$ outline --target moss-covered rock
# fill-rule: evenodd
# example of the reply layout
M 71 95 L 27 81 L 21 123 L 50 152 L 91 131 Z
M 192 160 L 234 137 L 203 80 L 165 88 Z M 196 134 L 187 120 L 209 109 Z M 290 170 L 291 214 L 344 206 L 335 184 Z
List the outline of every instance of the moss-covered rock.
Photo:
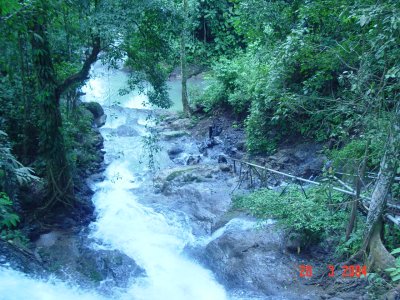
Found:
M 83 106 L 92 113 L 95 119 L 100 117 L 104 115 L 104 111 L 102 107 L 99 103 L 95 102 L 85 102 L 87 103 L 83 103 Z

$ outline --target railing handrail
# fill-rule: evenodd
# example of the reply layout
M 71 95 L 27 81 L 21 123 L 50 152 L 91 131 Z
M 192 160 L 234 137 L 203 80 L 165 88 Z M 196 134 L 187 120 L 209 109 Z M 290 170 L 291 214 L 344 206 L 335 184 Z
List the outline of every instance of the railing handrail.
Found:
M 261 169 L 290 178 L 294 179 L 319 186 L 321 185 L 321 183 L 293 175 L 262 166 L 235 158 L 229 157 L 230 160 L 251 166 L 257 168 Z M 365 200 L 367 201 L 362 201 L 363 205 L 366 210 L 369 210 L 369 203 L 372 199 L 370 197 L 362 196 L 364 195 L 359 195 L 360 199 Z M 356 196 L 356 194 L 353 189 L 353 191 L 349 191 L 336 187 L 332 187 L 333 190 L 347 194 L 352 196 Z M 386 214 L 385 216 L 391 221 L 397 225 L 400 226 L 400 221 L 399 221 L 394 217 L 392 215 Z M 391 208 L 395 209 L 400 210 L 400 206 L 395 204 L 387 203 L 386 205 Z M 364 205 L 368 203 L 368 206 Z

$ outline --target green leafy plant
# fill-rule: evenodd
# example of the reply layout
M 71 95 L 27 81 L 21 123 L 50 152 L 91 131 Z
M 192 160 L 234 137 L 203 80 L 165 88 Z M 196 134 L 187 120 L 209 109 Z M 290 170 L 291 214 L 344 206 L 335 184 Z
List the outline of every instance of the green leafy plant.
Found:
M 287 187 L 282 191 L 275 191 L 267 189 L 261 189 L 249 195 L 234 198 L 234 208 L 244 209 L 261 218 L 276 218 L 283 227 L 298 233 L 302 236 L 306 244 L 311 244 L 320 240 L 323 236 L 342 228 L 346 216 L 343 212 L 330 209 L 326 202 L 328 197 L 324 188 L 310 188 L 304 191 L 301 187 L 293 185 Z M 336 192 L 332 194 L 331 204 L 339 205 L 342 200 L 342 196 Z
M 20 220 L 18 215 L 12 212 L 12 202 L 6 193 L 2 192 L 0 194 L 0 228 L 5 228 L 9 229 L 15 227 Z
M 346 242 L 343 236 L 336 248 L 336 255 L 340 257 L 349 257 L 354 254 L 361 248 L 363 240 L 364 220 L 359 215 L 358 220 L 359 223 L 357 229 L 351 234 L 349 239 Z
M 395 267 L 386 269 L 385 271 L 388 272 L 393 282 L 397 282 L 400 281 L 400 257 L 399 255 L 396 259 L 395 263 Z M 394 255 L 395 255 L 400 253 L 400 248 L 397 248 L 390 253 Z

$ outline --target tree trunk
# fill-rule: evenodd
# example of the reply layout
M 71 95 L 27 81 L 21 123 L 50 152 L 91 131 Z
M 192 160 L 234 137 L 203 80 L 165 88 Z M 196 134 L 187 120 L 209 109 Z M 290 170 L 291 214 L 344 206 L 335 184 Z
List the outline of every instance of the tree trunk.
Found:
M 400 102 L 398 102 L 395 111 L 395 115 L 391 127 L 386 147 L 386 151 L 381 163 L 376 185 L 372 195 L 372 199 L 369 208 L 364 236 L 363 246 L 361 251 L 369 251 L 369 255 L 368 259 L 370 267 L 376 270 L 384 270 L 387 268 L 394 266 L 395 261 L 393 256 L 388 252 L 382 243 L 381 238 L 382 218 L 385 207 L 386 206 L 387 196 L 390 192 L 393 180 L 396 173 L 396 168 L 400 153 Z
M 28 120 L 30 115 L 30 99 L 28 99 L 26 89 L 27 82 L 26 81 L 26 75 L 24 54 L 25 42 L 21 33 L 21 31 L 18 35 L 19 57 L 19 62 L 21 75 L 22 85 L 22 101 L 24 109 L 24 119 L 23 132 L 24 132 L 23 136 L 22 157 L 22 162 L 27 165 L 29 162 L 28 156 L 29 140 L 29 124 Z
M 187 82 L 188 77 L 186 55 L 186 44 L 187 28 L 186 30 L 188 19 L 187 21 L 188 8 L 188 4 L 187 0 L 183 0 L 183 5 L 184 15 L 182 28 L 181 39 L 181 65 L 182 95 L 182 99 L 183 111 L 186 117 L 190 116 L 191 112 L 188 99 Z
M 56 76 L 52 62 L 49 44 L 47 39 L 45 25 L 35 21 L 33 28 L 33 36 L 31 42 L 34 55 L 34 65 L 36 69 L 39 89 L 39 101 L 41 109 L 41 119 L 40 149 L 46 164 L 46 178 L 48 185 L 48 200 L 43 207 L 43 209 L 50 208 L 57 204 L 61 203 L 65 205 L 72 206 L 74 197 L 73 192 L 73 182 L 68 163 L 62 130 L 62 119 L 60 109 L 60 95 L 57 91 L 57 86 L 55 80 Z
M 366 167 L 368 152 L 370 142 L 368 139 L 366 146 L 364 157 L 361 163 L 361 168 L 359 172 L 354 173 L 358 175 L 355 178 L 356 185 L 355 194 L 352 205 L 351 210 L 348 227 L 347 226 L 345 241 L 348 241 L 352 232 L 353 232 L 355 226 L 359 200 L 360 199 L 361 189 L 364 178 L 365 171 Z

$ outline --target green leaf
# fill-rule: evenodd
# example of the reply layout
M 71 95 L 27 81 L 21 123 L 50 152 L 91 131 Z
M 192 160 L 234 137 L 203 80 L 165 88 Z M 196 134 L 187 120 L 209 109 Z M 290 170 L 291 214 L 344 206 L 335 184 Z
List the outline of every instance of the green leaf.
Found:
M 397 281 L 400 280 L 400 274 L 398 275 L 397 275 L 393 277 L 392 278 L 393 281 Z
M 398 270 L 395 268 L 389 268 L 384 270 L 387 272 L 392 272 Z
M 395 254 L 396 254 L 400 253 L 400 248 L 398 248 L 394 250 L 390 253 L 394 255 Z

